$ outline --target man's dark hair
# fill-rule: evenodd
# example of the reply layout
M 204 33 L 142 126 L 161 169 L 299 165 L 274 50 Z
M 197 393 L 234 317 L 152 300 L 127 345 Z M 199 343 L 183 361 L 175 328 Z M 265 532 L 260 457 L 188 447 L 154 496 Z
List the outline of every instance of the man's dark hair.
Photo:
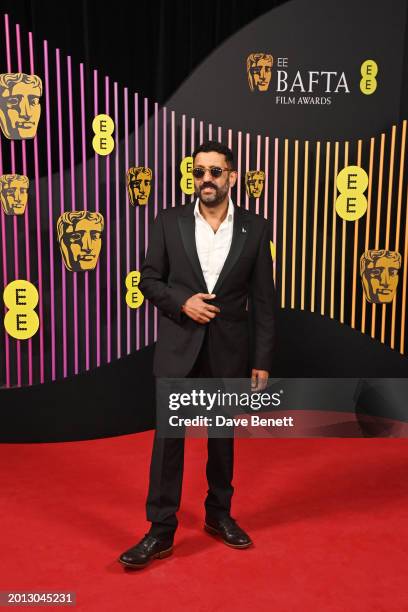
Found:
M 225 145 L 219 142 L 215 141 L 208 141 L 204 142 L 196 148 L 192 155 L 193 161 L 198 154 L 204 152 L 216 152 L 224 155 L 229 166 L 232 168 L 234 167 L 234 159 L 233 152 Z

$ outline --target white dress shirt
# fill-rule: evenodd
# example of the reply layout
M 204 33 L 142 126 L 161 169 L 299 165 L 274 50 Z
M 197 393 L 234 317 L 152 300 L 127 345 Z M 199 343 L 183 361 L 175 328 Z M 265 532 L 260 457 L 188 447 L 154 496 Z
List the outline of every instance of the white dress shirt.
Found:
M 208 293 L 212 293 L 231 246 L 233 231 L 234 206 L 230 198 L 226 216 L 216 232 L 204 218 L 201 213 L 199 207 L 199 199 L 197 198 L 194 209 L 195 223 L 195 238 L 197 251 L 204 278 L 207 285 Z

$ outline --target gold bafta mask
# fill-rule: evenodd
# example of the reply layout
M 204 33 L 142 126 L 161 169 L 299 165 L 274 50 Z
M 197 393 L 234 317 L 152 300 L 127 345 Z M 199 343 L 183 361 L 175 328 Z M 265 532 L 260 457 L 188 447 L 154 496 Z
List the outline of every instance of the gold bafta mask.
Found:
M 72 211 L 63 213 L 59 218 L 57 222 L 57 235 L 60 248 L 64 263 L 67 269 L 72 272 L 93 270 L 96 267 L 101 249 L 102 241 L 102 233 L 104 229 L 104 220 L 103 215 L 97 212 L 83 211 Z
M 261 53 L 251 53 L 247 59 L 247 73 L 249 86 L 251 91 L 257 90 L 261 92 L 268 90 L 270 84 L 273 61 L 273 55 Z
M 41 113 L 40 98 L 42 94 L 42 82 L 39 76 L 20 73 L 2 73 L 0 76 L 0 127 L 5 137 L 11 140 L 19 140 L 35 138 Z
M 29 178 L 23 175 L 11 174 L 8 174 L 0 176 L 0 198 L 3 209 L 6 215 L 23 215 L 26 208 L 28 198 Z
M 360 259 L 360 272 L 365 296 L 368 302 L 373 303 L 380 304 L 392 302 L 396 293 L 398 282 L 398 272 L 401 267 L 401 254 L 395 251 L 381 250 L 369 250 L 364 252 Z
M 134 206 L 139 205 L 147 205 L 151 189 L 152 173 L 151 169 L 147 167 L 131 167 L 127 173 L 127 180 L 129 199 L 130 203 Z
M 262 171 L 247 171 L 245 177 L 246 190 L 248 197 L 256 198 L 260 197 L 263 191 L 265 179 L 265 173 Z

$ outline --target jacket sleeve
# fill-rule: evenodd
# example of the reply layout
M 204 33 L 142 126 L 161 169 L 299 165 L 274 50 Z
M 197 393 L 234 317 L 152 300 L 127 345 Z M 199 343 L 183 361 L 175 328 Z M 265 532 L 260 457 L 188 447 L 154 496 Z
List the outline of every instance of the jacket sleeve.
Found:
M 253 332 L 253 359 L 252 368 L 265 370 L 271 373 L 275 341 L 275 322 L 276 296 L 273 277 L 273 265 L 270 246 L 271 234 L 271 225 L 266 222 L 261 237 L 258 254 L 253 268 L 248 303 L 248 309 L 251 320 Z
M 191 290 L 169 287 L 168 283 L 169 267 L 169 260 L 165 240 L 163 222 L 163 214 L 159 212 L 153 225 L 146 256 L 141 268 L 141 279 L 139 286 L 144 296 L 155 306 L 171 318 L 180 321 L 182 316 L 181 307 L 192 294 Z

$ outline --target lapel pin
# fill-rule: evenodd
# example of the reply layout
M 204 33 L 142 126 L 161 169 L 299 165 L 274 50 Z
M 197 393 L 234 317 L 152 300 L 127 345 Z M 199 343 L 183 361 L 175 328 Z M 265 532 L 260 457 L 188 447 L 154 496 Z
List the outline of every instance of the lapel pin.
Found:
M 245 227 L 242 227 L 242 233 L 246 233 L 246 231 L 247 231 Z

